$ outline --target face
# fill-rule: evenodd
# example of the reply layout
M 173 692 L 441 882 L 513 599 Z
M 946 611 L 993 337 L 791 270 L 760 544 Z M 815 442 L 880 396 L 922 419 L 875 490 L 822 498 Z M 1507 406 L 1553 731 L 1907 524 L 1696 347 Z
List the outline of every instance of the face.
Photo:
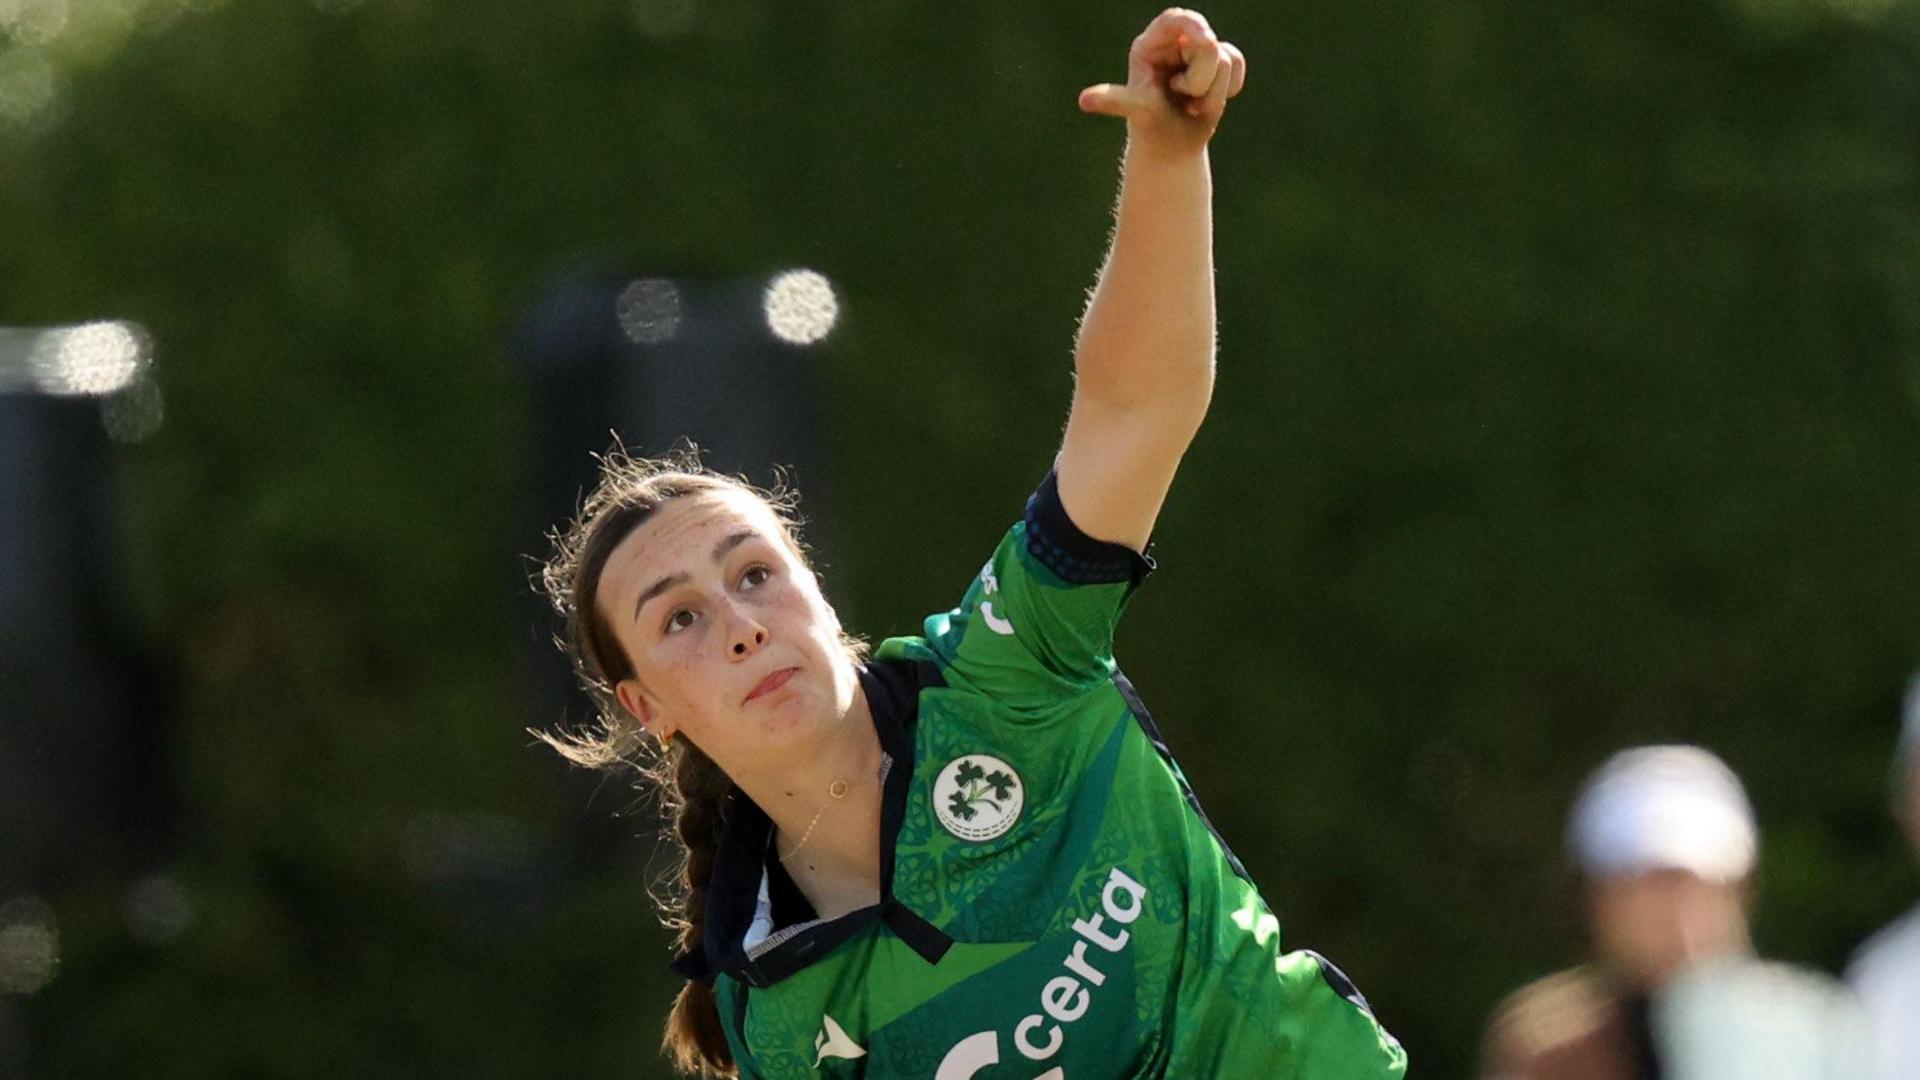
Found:
M 1745 948 L 1748 940 L 1744 885 L 1712 882 L 1682 870 L 1662 869 L 1592 882 L 1589 888 L 1589 911 L 1596 949 L 1604 966 L 1642 988 L 1655 988 L 1679 971 L 1700 960 Z
M 847 711 L 855 679 L 836 615 L 820 593 L 814 575 L 788 543 L 772 511 L 750 495 L 732 491 L 673 497 L 617 545 L 605 565 L 596 595 L 597 610 L 630 661 L 635 675 L 614 686 L 622 706 L 656 736 L 684 734 L 734 778 L 778 758 L 778 750 L 799 750 Z

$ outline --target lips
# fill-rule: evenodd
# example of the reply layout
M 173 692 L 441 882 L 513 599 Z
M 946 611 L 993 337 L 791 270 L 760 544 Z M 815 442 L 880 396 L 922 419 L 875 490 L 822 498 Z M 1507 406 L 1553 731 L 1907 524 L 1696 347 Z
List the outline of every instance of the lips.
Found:
M 799 669 L 795 667 L 788 667 L 776 670 L 761 680 L 747 696 L 745 700 L 749 702 L 777 689 L 786 683 Z

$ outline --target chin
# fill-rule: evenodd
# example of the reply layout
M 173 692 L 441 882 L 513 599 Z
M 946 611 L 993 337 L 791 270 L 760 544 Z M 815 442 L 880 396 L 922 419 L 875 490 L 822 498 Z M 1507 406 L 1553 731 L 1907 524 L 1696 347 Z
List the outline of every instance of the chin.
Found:
M 773 744 L 800 744 L 826 728 L 837 713 L 830 699 L 813 687 L 795 688 L 791 684 L 776 693 L 775 700 L 751 703 L 749 707 L 758 706 L 760 732 Z

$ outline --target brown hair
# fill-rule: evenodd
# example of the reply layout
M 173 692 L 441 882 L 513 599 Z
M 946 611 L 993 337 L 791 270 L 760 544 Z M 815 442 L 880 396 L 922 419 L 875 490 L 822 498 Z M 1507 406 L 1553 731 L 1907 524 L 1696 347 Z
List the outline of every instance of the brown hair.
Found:
M 594 600 L 606 562 L 614 549 L 668 500 L 689 495 L 740 491 L 757 499 L 771 509 L 792 549 L 811 566 L 799 536 L 795 497 L 780 484 L 771 491 L 708 469 L 690 444 L 662 458 L 632 458 L 620 447 L 599 458 L 601 475 L 572 522 L 553 537 L 555 551 L 540 573 L 541 588 L 564 620 L 564 637 L 557 643 L 569 654 L 578 679 L 596 705 L 596 717 L 583 730 L 532 733 L 574 763 L 592 768 L 635 767 L 657 789 L 670 836 L 683 849 L 679 886 L 658 897 L 664 924 L 678 932 L 678 950 L 697 949 L 703 941 L 707 890 L 724 812 L 734 784 L 711 759 L 682 735 L 667 748 L 648 738 L 618 703 L 613 687 L 636 673 Z M 696 1075 L 730 1077 L 738 1074 L 720 1022 L 712 985 L 690 980 L 679 994 L 666 1023 L 662 1049 L 680 1070 Z M 854 658 L 863 654 L 864 644 L 842 637 Z

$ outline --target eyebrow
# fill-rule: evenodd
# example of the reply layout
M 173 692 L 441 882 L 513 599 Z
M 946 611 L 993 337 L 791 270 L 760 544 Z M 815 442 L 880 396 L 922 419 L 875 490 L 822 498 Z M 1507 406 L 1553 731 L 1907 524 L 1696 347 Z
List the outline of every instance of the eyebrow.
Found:
M 663 576 L 639 596 L 633 610 L 633 617 L 637 621 L 645 605 L 662 594 L 691 580 L 689 574 L 682 572 Z M 741 530 L 725 537 L 715 545 L 711 555 L 712 561 L 719 562 L 734 549 L 757 536 L 753 530 Z

